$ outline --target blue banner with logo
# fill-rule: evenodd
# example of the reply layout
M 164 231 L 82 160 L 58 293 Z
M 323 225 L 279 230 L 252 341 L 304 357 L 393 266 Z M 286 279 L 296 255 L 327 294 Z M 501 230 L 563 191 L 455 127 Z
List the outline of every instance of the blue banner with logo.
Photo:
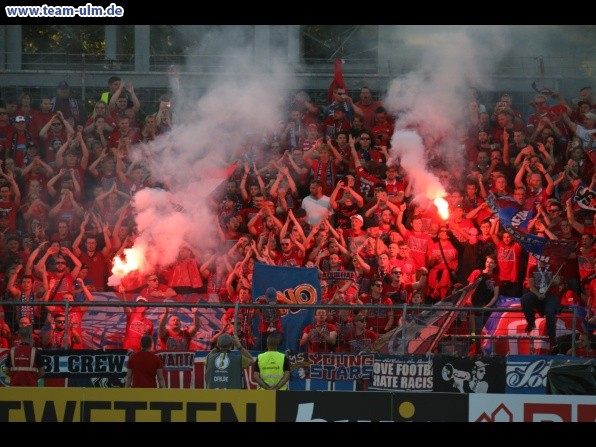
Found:
M 546 394 L 547 374 L 554 359 L 571 358 L 573 357 L 535 355 L 514 355 L 507 357 L 506 374 L 506 387 L 505 392 L 508 394 Z
M 303 305 L 312 304 L 312 309 L 285 308 L 281 309 L 281 322 L 283 330 L 283 340 L 279 350 L 289 350 L 295 352 L 299 351 L 299 342 L 303 328 L 314 321 L 314 305 L 320 303 L 321 293 L 317 267 L 309 268 L 278 266 L 259 263 L 255 263 L 252 284 L 252 293 L 253 301 L 257 301 L 264 296 L 267 289 L 272 286 L 277 292 L 277 303 L 290 305 L 295 304 Z M 255 335 L 257 334 L 259 319 L 255 318 L 253 322 Z

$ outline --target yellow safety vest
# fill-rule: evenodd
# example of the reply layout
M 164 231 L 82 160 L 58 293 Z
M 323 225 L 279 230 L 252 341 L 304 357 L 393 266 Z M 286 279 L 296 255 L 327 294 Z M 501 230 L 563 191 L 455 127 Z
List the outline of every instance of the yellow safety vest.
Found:
M 284 370 L 283 370 L 285 355 L 276 351 L 267 351 L 258 355 L 259 373 L 264 382 L 271 386 L 276 384 L 284 377 Z M 288 383 L 279 389 L 282 390 L 288 390 Z M 259 386 L 258 389 L 264 389 Z

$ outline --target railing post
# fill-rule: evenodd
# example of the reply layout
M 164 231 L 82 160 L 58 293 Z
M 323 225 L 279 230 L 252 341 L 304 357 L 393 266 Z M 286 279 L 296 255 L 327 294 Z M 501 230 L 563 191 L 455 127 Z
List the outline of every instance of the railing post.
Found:
M 69 338 L 70 340 L 69 331 L 70 326 L 69 317 L 69 306 L 70 302 L 66 299 L 64 311 L 65 319 L 65 336 L 63 340 L 64 340 L 64 348 L 65 350 L 69 349 Z
M 402 321 L 403 326 L 402 335 L 402 355 L 406 355 L 406 342 L 407 322 L 407 304 L 408 303 L 404 302 L 403 307 Z

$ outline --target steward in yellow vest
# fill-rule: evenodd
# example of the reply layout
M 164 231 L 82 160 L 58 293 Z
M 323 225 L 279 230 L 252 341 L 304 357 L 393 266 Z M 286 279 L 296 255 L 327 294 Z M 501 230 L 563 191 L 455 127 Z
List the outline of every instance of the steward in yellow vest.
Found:
M 254 366 L 253 379 L 259 385 L 258 389 L 267 390 L 288 390 L 288 382 L 290 378 L 290 362 L 288 358 L 285 354 L 278 352 L 280 340 L 280 334 L 276 332 L 270 334 L 267 340 L 267 345 L 268 351 L 258 355 L 257 361 Z

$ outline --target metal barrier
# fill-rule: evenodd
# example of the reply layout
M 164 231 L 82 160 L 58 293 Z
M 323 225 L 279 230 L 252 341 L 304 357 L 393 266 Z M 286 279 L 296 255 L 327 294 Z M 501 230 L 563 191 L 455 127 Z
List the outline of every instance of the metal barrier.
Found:
M 129 307 L 134 308 L 138 307 L 153 308 L 161 307 L 174 308 L 185 308 L 224 309 L 235 308 L 237 313 L 240 308 L 257 309 L 271 308 L 271 304 L 251 303 L 247 304 L 235 303 L 213 303 L 200 301 L 191 303 L 155 302 L 97 301 L 88 302 L 52 301 L 51 306 L 63 306 L 66 323 L 65 332 L 69 330 L 69 314 L 72 308 L 81 307 Z M 407 316 L 426 311 L 439 311 L 465 313 L 476 312 L 481 313 L 515 312 L 522 313 L 521 308 L 506 307 L 486 309 L 482 307 L 470 307 L 442 306 L 438 309 L 436 305 L 412 306 L 405 304 L 401 305 L 382 306 L 382 310 L 394 310 L 401 311 L 403 320 L 402 333 L 404 344 L 409 340 L 405 339 L 407 332 Z M 549 340 L 547 336 L 529 335 L 499 335 L 465 334 L 445 334 L 440 339 L 447 340 L 462 340 L 491 339 L 495 340 L 508 339 Z M 305 309 L 324 308 L 330 311 L 345 309 L 356 309 L 379 310 L 380 306 L 372 304 L 354 305 L 350 304 L 338 305 L 318 305 L 288 304 L 276 303 L 276 307 L 282 309 Z M 576 334 L 578 333 L 576 325 L 577 309 L 561 309 L 560 313 L 572 314 L 571 345 L 573 355 L 575 355 Z M 0 306 L 6 307 L 45 306 L 49 303 L 45 301 L 18 302 L 14 301 L 0 301 Z M 534 354 L 533 345 L 530 344 L 531 354 Z M 65 339 L 65 350 L 69 347 Z M 48 316 L 47 324 L 51 318 Z

